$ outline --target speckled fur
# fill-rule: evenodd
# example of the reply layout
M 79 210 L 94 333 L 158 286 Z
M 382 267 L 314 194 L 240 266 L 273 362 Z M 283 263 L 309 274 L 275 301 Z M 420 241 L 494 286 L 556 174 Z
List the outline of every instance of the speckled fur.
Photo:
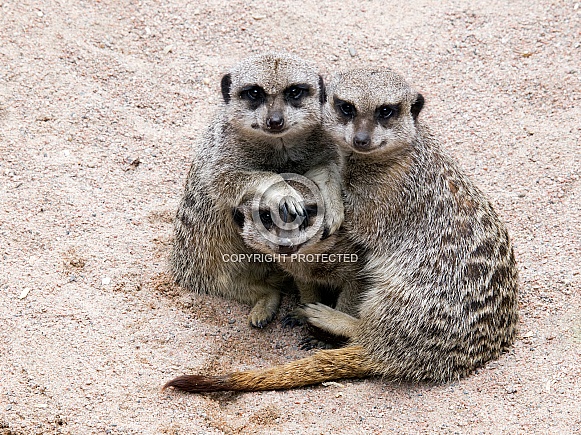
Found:
M 255 193 L 264 187 L 277 184 L 272 201 L 284 196 L 300 202 L 302 198 L 282 180 L 280 173 L 290 172 L 309 175 L 309 171 L 328 174 L 320 187 L 330 201 L 325 218 L 331 234 L 339 227 L 343 218 L 340 185 L 340 159 L 336 147 L 328 140 L 322 141 L 321 118 L 321 82 L 316 67 L 291 54 L 267 54 L 245 59 L 222 79 L 224 102 L 212 123 L 203 135 L 195 153 L 175 222 L 175 243 L 171 254 L 170 263 L 176 282 L 194 292 L 203 292 L 237 300 L 254 306 L 249 319 L 253 326 L 263 327 L 274 315 L 278 307 L 284 275 L 276 265 L 267 263 L 225 262 L 222 254 L 254 253 L 252 249 L 245 245 L 233 220 L 232 211 L 242 203 L 252 200 Z M 261 86 L 266 93 L 265 103 L 252 108 L 247 99 L 242 98 L 243 88 L 256 85 Z M 308 92 L 299 104 L 291 105 L 285 100 L 284 91 L 295 84 L 308 85 Z M 267 129 L 267 119 L 274 110 L 284 115 L 285 129 L 275 134 Z
M 337 75 L 329 86 L 329 104 L 325 106 L 324 126 L 347 155 L 344 168 L 345 212 L 345 233 L 353 246 L 363 246 L 366 252 L 362 275 L 367 280 L 362 293 L 349 296 L 357 298 L 357 314 L 352 316 L 321 304 L 310 304 L 302 311 L 310 323 L 331 333 L 349 337 L 349 346 L 332 352 L 332 357 L 319 358 L 323 351 L 303 360 L 261 371 L 236 373 L 228 376 L 228 389 L 241 390 L 283 389 L 344 377 L 379 375 L 391 380 L 445 382 L 467 375 L 486 362 L 497 357 L 514 342 L 518 322 L 517 273 L 512 247 L 505 227 L 486 198 L 439 147 L 436 141 L 417 117 L 424 100 L 400 76 L 390 71 L 357 70 Z M 372 122 L 376 108 L 384 105 L 398 106 L 398 113 L 383 126 Z M 354 150 L 353 135 L 362 130 L 369 132 L 372 138 L 365 151 Z M 336 99 L 350 102 L 358 111 L 351 120 L 341 116 L 335 103 Z M 205 391 L 214 378 L 204 378 Z M 186 391 L 197 391 L 191 384 Z

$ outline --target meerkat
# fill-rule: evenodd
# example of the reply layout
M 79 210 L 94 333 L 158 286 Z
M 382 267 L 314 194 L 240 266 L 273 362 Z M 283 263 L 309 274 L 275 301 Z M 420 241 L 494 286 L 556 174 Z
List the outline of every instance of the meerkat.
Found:
M 505 227 L 484 195 L 440 148 L 436 140 L 419 117 L 425 99 L 393 71 L 356 70 L 337 75 L 330 83 L 323 125 L 346 154 L 343 176 L 345 195 L 345 230 L 351 242 L 364 247 L 366 252 L 362 273 L 368 281 L 359 297 L 357 314 L 352 316 L 321 304 L 310 304 L 303 309 L 309 323 L 333 334 L 349 337 L 349 344 L 343 348 L 318 351 L 309 357 L 269 369 L 216 376 L 180 376 L 165 385 L 189 392 L 232 390 L 247 391 L 293 388 L 341 378 L 380 376 L 390 380 L 445 382 L 463 377 L 488 361 L 496 358 L 514 342 L 518 322 L 517 271 L 512 247 Z
M 222 296 L 252 305 L 249 320 L 252 326 L 263 327 L 272 319 L 278 308 L 284 275 L 275 264 L 229 261 L 230 254 L 253 254 L 252 250 L 243 242 L 235 223 L 234 209 L 259 197 L 261 202 L 288 215 L 305 219 L 306 214 L 302 198 L 280 175 L 289 172 L 302 174 L 314 181 L 324 194 L 324 236 L 332 235 L 341 224 L 343 217 L 340 178 L 340 157 L 335 144 L 324 138 L 321 126 L 321 107 L 324 100 L 324 85 L 315 65 L 294 55 L 273 53 L 255 56 L 241 62 L 221 79 L 223 103 L 215 118 L 203 135 L 195 154 L 187 179 L 185 189 L 175 220 L 175 242 L 170 257 L 170 265 L 176 283 L 192 291 Z

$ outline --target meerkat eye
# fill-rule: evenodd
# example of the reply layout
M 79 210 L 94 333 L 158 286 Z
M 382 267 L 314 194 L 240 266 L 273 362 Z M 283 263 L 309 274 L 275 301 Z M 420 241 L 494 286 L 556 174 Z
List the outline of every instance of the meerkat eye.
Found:
M 355 117 L 357 111 L 356 110 L 355 106 L 348 102 L 337 99 L 335 99 L 335 105 L 338 110 L 339 110 L 340 114 L 348 118 L 352 118 Z
M 293 99 L 298 99 L 303 95 L 305 91 L 303 89 L 296 87 L 291 87 L 288 92 L 288 96 Z
M 301 101 L 304 97 L 308 95 L 310 89 L 309 85 L 303 84 L 296 84 L 298 85 L 293 85 L 284 90 L 284 94 L 285 100 L 292 105 L 297 106 Z
M 293 86 L 288 89 L 287 94 L 288 97 L 297 100 L 299 99 L 305 94 L 306 90 L 300 87 L 297 86 Z
M 261 101 L 264 97 L 264 93 L 263 89 L 258 86 L 249 86 L 251 87 L 243 88 L 241 94 L 240 92 L 240 96 L 242 99 L 246 99 L 254 102 L 259 101 Z
M 397 115 L 397 107 L 386 105 L 379 107 L 376 112 L 377 116 L 378 119 L 384 121 L 396 115 Z
M 341 111 L 347 116 L 353 116 L 355 112 L 355 108 L 351 104 L 345 103 L 340 106 Z
M 382 118 L 386 119 L 392 116 L 393 115 L 393 111 L 390 107 L 386 106 L 384 106 L 379 109 L 379 116 Z
M 269 230 L 273 227 L 274 223 L 272 219 L 272 217 L 269 211 L 261 211 L 260 210 L 259 215 L 261 222 L 267 230 Z

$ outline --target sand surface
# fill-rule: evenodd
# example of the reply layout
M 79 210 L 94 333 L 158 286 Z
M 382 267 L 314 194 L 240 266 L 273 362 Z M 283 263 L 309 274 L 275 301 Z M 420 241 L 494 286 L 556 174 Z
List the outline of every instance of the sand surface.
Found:
M 561 434 L 581 433 L 581 3 L 573 1 L 418 0 L 413 2 L 345 1 L 133 1 L 0 0 L 0 434 L 286 434 L 454 433 Z M 185 372 L 213 372 L 272 365 L 310 354 L 297 346 L 305 330 L 281 328 L 280 319 L 297 301 L 287 296 L 278 318 L 265 330 L 253 330 L 246 325 L 247 306 L 217 298 L 191 296 L 168 284 L 165 261 L 172 236 L 171 221 L 178 203 L 195 142 L 219 104 L 219 78 L 231 65 L 250 54 L 283 49 L 317 61 L 325 75 L 350 67 L 390 66 L 404 74 L 427 99 L 422 115 L 446 147 L 496 205 L 513 238 L 521 274 L 521 332 L 513 350 L 463 381 L 441 386 L 394 384 L 374 379 L 290 391 L 243 394 L 186 395 L 159 391 L 165 381 Z

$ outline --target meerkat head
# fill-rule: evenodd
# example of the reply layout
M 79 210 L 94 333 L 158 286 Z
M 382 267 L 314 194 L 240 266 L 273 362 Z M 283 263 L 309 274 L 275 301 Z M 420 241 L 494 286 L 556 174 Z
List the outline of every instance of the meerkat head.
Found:
M 348 152 L 365 153 L 392 151 L 408 146 L 416 137 L 416 120 L 424 104 L 424 97 L 412 89 L 401 76 L 389 70 L 354 70 L 335 75 L 328 88 L 327 101 L 324 108 L 323 123 L 326 130 L 333 135 L 340 147 Z
M 246 136 L 275 139 L 303 134 L 321 123 L 321 104 L 325 101 L 323 81 L 314 65 L 291 54 L 272 53 L 251 57 L 243 61 L 222 78 L 221 84 L 226 113 L 229 121 L 238 131 Z
M 299 192 L 303 198 L 306 217 L 291 215 L 284 206 L 274 210 L 260 200 L 249 200 L 241 204 L 233 210 L 232 216 L 246 245 L 261 253 L 289 255 L 300 253 L 317 253 L 324 252 L 334 244 L 336 239 L 334 235 L 328 236 L 324 223 L 324 204 L 321 199 L 314 196 L 303 186 L 292 181 L 287 182 Z
M 308 215 L 300 222 L 280 212 L 273 212 L 267 208 L 254 209 L 250 207 L 240 206 L 233 210 L 233 219 L 240 229 L 240 233 L 246 245 L 261 253 L 286 255 L 295 254 L 302 250 L 308 245 L 321 238 L 322 230 L 317 234 L 310 234 L 309 230 L 312 220 L 317 216 L 317 209 L 315 204 L 308 204 L 304 207 Z

